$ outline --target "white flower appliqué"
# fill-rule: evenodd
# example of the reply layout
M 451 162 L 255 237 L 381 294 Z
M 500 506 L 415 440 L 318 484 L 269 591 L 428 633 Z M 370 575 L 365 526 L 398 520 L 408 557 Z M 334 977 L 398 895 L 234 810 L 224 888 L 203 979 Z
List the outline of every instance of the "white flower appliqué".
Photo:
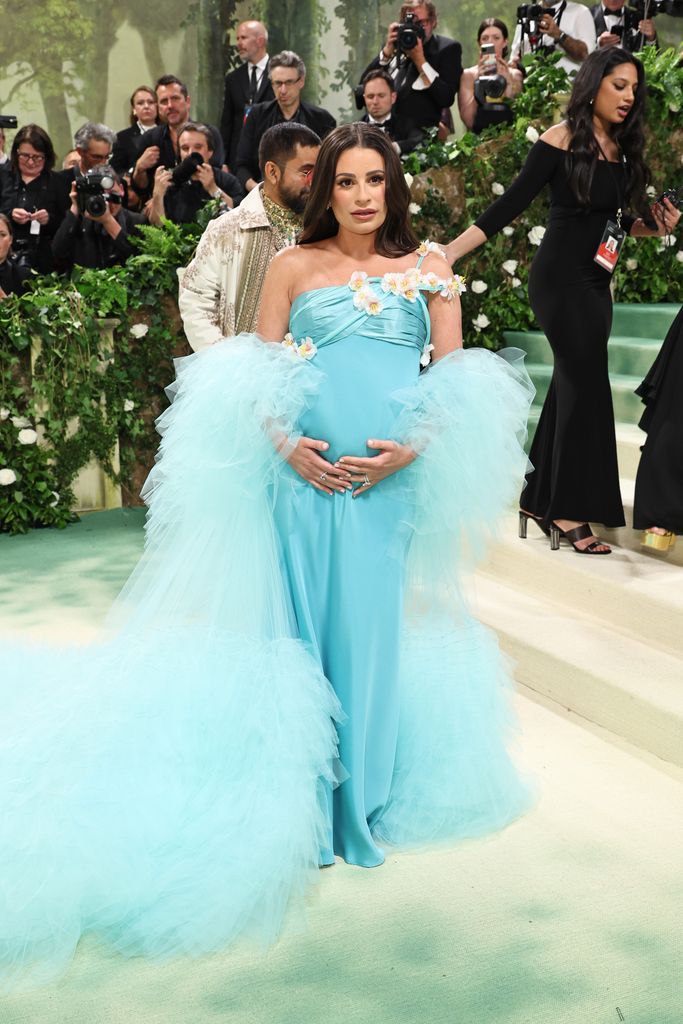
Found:
M 282 343 L 283 347 L 293 356 L 309 360 L 313 358 L 317 352 L 317 348 L 310 337 L 305 338 L 298 343 L 289 331 L 285 336 Z
M 424 345 L 420 359 L 420 365 L 423 367 L 427 367 L 431 360 L 431 353 L 434 349 L 434 347 L 431 343 Z
M 437 243 L 427 240 L 423 240 L 420 244 L 417 250 L 417 256 L 425 256 L 429 253 L 435 253 L 445 257 L 444 249 Z

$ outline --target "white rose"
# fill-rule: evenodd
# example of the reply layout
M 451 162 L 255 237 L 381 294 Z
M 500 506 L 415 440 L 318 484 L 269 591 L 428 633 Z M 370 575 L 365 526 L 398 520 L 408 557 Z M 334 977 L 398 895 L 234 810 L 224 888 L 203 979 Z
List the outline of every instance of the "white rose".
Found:
M 479 294 L 484 293 L 488 289 L 488 285 L 483 281 L 479 280 L 472 281 L 471 288 L 472 292 Z
M 518 287 L 521 285 L 521 281 L 518 277 L 513 277 L 511 281 L 512 288 L 513 287 Z
M 8 419 L 10 415 L 10 410 L 6 408 L 0 408 L 0 421 L 4 421 Z
M 409 188 L 410 188 L 413 182 L 413 177 L 410 173 L 406 172 L 404 175 L 405 181 L 408 187 Z
M 503 195 L 505 190 L 503 185 L 498 182 L 494 182 L 491 187 L 493 194 L 498 196 Z
M 135 407 L 135 403 L 132 400 L 128 399 L 123 402 L 123 409 L 125 412 L 129 412 L 133 411 Z
M 529 242 L 534 245 L 540 245 L 546 230 L 545 227 L 537 225 L 537 226 L 532 227 L 528 234 Z
M 636 270 L 638 266 L 638 262 L 635 258 L 630 258 L 626 260 L 626 269 L 630 271 Z
M 478 330 L 488 327 L 490 325 L 490 321 L 486 315 L 481 312 L 476 318 L 472 320 L 472 324 Z
M 646 194 L 651 198 L 655 197 L 656 193 L 655 187 L 651 185 L 646 187 Z
M 14 427 L 19 430 L 24 428 L 31 427 L 32 425 L 30 420 L 23 417 L 12 417 L 11 421 Z
M 502 264 L 502 268 L 507 274 L 514 275 L 517 269 L 518 264 L 518 260 L 507 260 Z
M 147 334 L 149 329 L 148 325 L 141 323 L 135 323 L 130 329 L 130 334 L 137 339 L 141 339 Z
M 680 262 L 683 262 L 683 250 L 679 250 L 676 254 L 676 260 Z
M 502 232 L 505 236 L 509 237 L 513 235 L 514 231 L 513 227 L 509 225 L 508 225 L 504 227 L 503 226 Z
M 533 126 L 529 125 L 526 130 L 525 136 L 528 141 L 532 143 L 536 143 L 539 139 L 539 133 Z
M 60 500 L 60 496 L 58 492 L 52 491 L 52 496 L 53 500 L 49 503 L 49 507 L 56 507 Z
M 30 445 L 36 443 L 38 434 L 32 429 L 23 429 L 19 431 L 18 438 L 19 443 L 23 445 Z
M 671 248 L 675 246 L 677 241 L 676 236 L 669 234 L 660 238 L 659 244 L 659 248 L 662 249 Z
M 13 470 L 6 468 L 2 468 L 0 471 L 0 486 L 7 486 L 12 484 L 16 482 L 16 475 Z
M 415 215 L 419 214 L 421 210 L 421 206 L 414 202 L 409 203 L 409 212 L 411 215 Z

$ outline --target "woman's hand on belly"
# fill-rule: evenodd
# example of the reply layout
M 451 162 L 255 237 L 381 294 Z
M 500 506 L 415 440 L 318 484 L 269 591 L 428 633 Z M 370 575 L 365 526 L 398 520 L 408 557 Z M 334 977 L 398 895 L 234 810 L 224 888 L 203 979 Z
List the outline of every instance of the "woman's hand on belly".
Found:
M 348 471 L 353 482 L 361 485 L 354 490 L 353 497 L 357 497 L 366 492 L 382 480 L 406 467 L 417 457 L 417 453 L 410 447 L 391 440 L 370 439 L 367 443 L 367 448 L 379 451 L 379 455 L 368 457 L 342 456 L 334 465 Z
M 324 441 L 303 436 L 298 439 L 296 446 L 286 460 L 293 470 L 307 482 L 317 489 L 331 495 L 335 492 L 342 493 L 352 487 L 350 473 L 347 468 L 331 464 L 318 453 L 329 450 L 329 444 Z

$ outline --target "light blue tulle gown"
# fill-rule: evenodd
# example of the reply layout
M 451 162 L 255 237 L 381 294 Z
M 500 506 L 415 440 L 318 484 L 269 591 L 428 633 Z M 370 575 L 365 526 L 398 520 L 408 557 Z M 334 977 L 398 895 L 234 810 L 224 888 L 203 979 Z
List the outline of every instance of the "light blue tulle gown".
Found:
M 290 345 L 264 344 L 252 335 L 237 336 L 178 363 L 171 405 L 159 420 L 160 456 L 143 492 L 148 505 L 145 552 L 117 601 L 103 642 L 76 650 L 27 651 L 3 644 L 3 727 L 0 739 L 0 967 L 5 985 L 44 983 L 66 968 L 83 932 L 94 932 L 123 953 L 160 957 L 217 951 L 243 935 L 271 942 L 302 901 L 321 864 L 340 856 L 353 865 L 377 866 L 388 843 L 402 846 L 480 834 L 503 826 L 527 808 L 531 794 L 505 752 L 510 733 L 509 679 L 494 636 L 469 617 L 459 592 L 458 572 L 475 558 L 498 517 L 516 495 L 527 465 L 522 446 L 532 388 L 521 367 L 483 350 L 458 351 L 420 374 L 420 360 L 430 344 L 426 295 L 449 302 L 449 286 L 432 278 L 391 276 L 303 292 L 292 306 Z M 277 453 L 273 438 L 283 434 L 328 440 L 327 458 L 369 454 L 368 438 L 391 438 L 409 443 L 420 453 L 412 465 L 358 497 L 323 494 L 303 482 Z

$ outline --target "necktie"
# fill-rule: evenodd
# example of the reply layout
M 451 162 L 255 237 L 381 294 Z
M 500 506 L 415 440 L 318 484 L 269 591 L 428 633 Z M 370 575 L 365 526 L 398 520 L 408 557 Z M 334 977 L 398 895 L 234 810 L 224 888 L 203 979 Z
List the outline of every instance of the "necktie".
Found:
M 253 104 L 256 96 L 257 88 L 257 70 L 255 65 L 252 65 L 250 77 L 250 84 L 249 103 Z

